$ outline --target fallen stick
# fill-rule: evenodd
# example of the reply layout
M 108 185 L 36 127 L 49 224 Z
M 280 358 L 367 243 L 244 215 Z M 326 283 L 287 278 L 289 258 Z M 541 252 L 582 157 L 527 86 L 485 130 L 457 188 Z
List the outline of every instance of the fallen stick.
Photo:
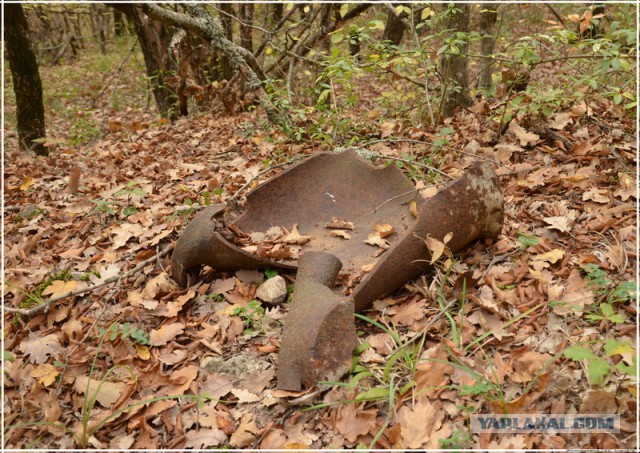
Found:
M 100 283 L 89 287 L 74 291 L 71 291 L 62 295 L 52 298 L 39 305 L 29 309 L 16 308 L 10 307 L 3 307 L 5 313 L 17 314 L 25 316 L 31 316 L 39 312 L 47 309 L 52 304 L 58 301 L 66 298 L 84 294 L 95 290 L 128 277 L 138 272 L 155 260 L 169 253 L 175 247 L 171 245 L 150 258 L 143 261 L 131 270 L 113 277 L 111 277 Z

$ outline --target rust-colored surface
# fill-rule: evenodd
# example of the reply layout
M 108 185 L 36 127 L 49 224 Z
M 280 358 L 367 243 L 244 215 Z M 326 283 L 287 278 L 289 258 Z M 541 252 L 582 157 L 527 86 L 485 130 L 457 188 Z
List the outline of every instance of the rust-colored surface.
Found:
M 179 239 L 172 260 L 172 276 L 183 286 L 194 279 L 200 266 L 207 264 L 218 270 L 254 269 L 267 267 L 293 269 L 305 262 L 303 256 L 314 256 L 305 272 L 309 277 L 298 276 L 294 298 L 286 324 L 280 357 L 278 387 L 295 390 L 313 385 L 319 376 L 335 376 L 340 367 L 335 363 L 313 357 L 325 357 L 323 351 L 336 347 L 336 338 L 346 338 L 353 321 L 353 311 L 349 312 L 349 323 L 343 317 L 347 306 L 359 311 L 367 308 L 376 299 L 394 291 L 426 270 L 430 255 L 423 240 L 428 235 L 439 240 L 449 233 L 454 235 L 447 245 L 454 252 L 480 238 L 496 238 L 501 231 L 503 220 L 502 198 L 495 173 L 487 163 L 477 163 L 460 178 L 439 191 L 437 195 L 427 200 L 417 195 L 413 185 L 395 165 L 377 167 L 359 157 L 351 150 L 339 154 L 323 153 L 315 155 L 264 183 L 248 194 L 244 212 L 229 224 L 246 233 L 263 232 L 274 226 L 291 227 L 297 223 L 300 233 L 312 238 L 303 248 L 299 263 L 268 260 L 246 252 L 224 238 L 219 232 L 224 226 L 222 206 L 210 207 L 195 218 Z M 314 269 L 315 254 L 309 252 L 326 252 L 343 264 L 338 287 L 332 289 L 333 281 L 323 280 L 324 264 Z M 377 224 L 390 224 L 396 232 L 386 238 L 390 247 L 378 256 L 379 248 L 364 242 Z M 348 240 L 331 236 L 327 225 L 335 216 L 355 224 Z M 414 218 L 409 209 L 410 200 L 417 202 L 418 216 Z M 296 355 L 295 360 L 287 361 L 293 350 Z M 351 342 L 345 340 L 345 347 L 352 348 Z M 371 270 L 364 274 L 363 267 Z
M 277 388 L 294 391 L 313 387 L 318 381 L 339 379 L 351 366 L 353 350 L 357 344 L 354 314 L 354 298 L 337 295 L 332 289 L 336 277 L 341 267 L 340 261 L 333 255 L 323 252 L 306 252 L 299 258 L 294 295 L 284 328 L 280 347 L 277 382 Z

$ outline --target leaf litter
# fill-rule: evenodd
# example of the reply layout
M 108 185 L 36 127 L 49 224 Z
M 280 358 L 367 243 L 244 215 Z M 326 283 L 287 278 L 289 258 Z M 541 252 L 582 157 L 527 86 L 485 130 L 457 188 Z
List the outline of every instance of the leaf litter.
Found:
M 570 150 L 550 142 L 518 117 L 495 147 L 482 133 L 491 104 L 459 112 L 451 121 L 450 147 L 473 152 L 474 157 L 452 151 L 442 155 L 441 169 L 455 176 L 475 157 L 495 159 L 505 196 L 506 222 L 496 244 L 476 244 L 454 260 L 447 255 L 446 242 L 424 238 L 433 255 L 434 269 L 396 294 L 375 303 L 366 315 L 387 330 L 358 320 L 362 343 L 371 345 L 358 359 L 375 372 L 397 359 L 398 346 L 406 341 L 421 345 L 413 375 L 391 367 L 400 383 L 391 412 L 372 375 L 343 386 L 332 386 L 306 405 L 324 403 L 321 409 L 305 411 L 274 390 L 274 371 L 286 306 L 253 314 L 255 291 L 265 276 L 204 270 L 201 283 L 185 291 L 168 279 L 169 257 L 162 257 L 113 287 L 60 300 L 31 318 L 6 323 L 5 343 L 15 360 L 6 363 L 5 409 L 11 423 L 45 420 L 74 427 L 87 389 L 98 398 L 92 421 L 129 406 L 94 435 L 93 444 L 113 448 L 204 448 L 217 447 L 290 449 L 368 446 L 381 428 L 378 448 L 441 448 L 441 441 L 466 430 L 467 408 L 515 413 L 615 413 L 621 416 L 623 433 L 605 438 L 597 434 L 536 436 L 473 435 L 472 445 L 481 448 L 533 448 L 630 447 L 629 434 L 636 432 L 634 380 L 619 365 L 633 366 L 636 308 L 629 298 L 608 302 L 613 289 L 634 279 L 636 190 L 633 168 L 637 144 L 625 138 L 636 126 L 608 104 L 573 105 L 549 118 L 547 126 L 575 142 Z M 5 219 L 5 305 L 12 308 L 30 304 L 28 295 L 49 279 L 40 297 L 53 298 L 123 273 L 175 241 L 186 223 L 203 204 L 224 202 L 265 167 L 264 158 L 278 160 L 264 140 L 253 140 L 236 132 L 243 121 L 258 124 L 256 111 L 229 116 L 211 113 L 167 123 L 143 112 L 110 113 L 131 130 L 114 130 L 82 149 L 59 149 L 45 162 L 12 146 L 6 147 L 5 205 L 11 208 Z M 294 260 L 311 238 L 294 225 L 282 225 L 242 239 L 247 250 L 273 259 Z M 23 448 L 44 436 L 51 445 L 74 447 L 70 435 L 52 426 L 7 433 L 7 446 Z M 282 133 L 256 128 L 254 139 L 267 137 L 294 157 L 319 151 L 318 143 L 287 143 Z M 386 120 L 381 126 L 381 138 L 403 133 L 410 140 L 433 140 L 433 134 Z M 383 252 L 394 229 L 381 223 L 368 235 L 373 255 Z M 431 152 L 418 144 L 392 143 L 384 148 L 386 155 L 424 155 Z M 336 217 L 325 224 L 340 239 L 349 240 L 354 223 Z M 174 400 L 147 402 L 151 398 L 177 394 L 210 396 L 200 405 Z M 148 335 L 148 345 L 138 344 L 122 334 L 126 321 Z M 119 333 L 97 350 L 98 326 L 105 328 L 116 323 Z M 204 357 L 228 362 L 239 357 L 236 368 L 203 369 Z M 135 376 L 114 372 L 98 385 L 113 365 L 129 366 Z M 555 355 L 578 343 L 586 350 L 582 355 Z M 80 172 L 79 189 L 66 193 L 76 169 Z M 452 303 L 449 319 L 441 314 L 441 303 Z M 356 399 L 365 392 L 379 397 L 366 402 Z M 64 270 L 71 271 L 71 278 L 52 278 Z M 94 374 L 90 377 L 91 360 L 100 357 Z M 133 187 L 141 189 L 130 197 L 120 195 Z M 409 205 L 410 216 L 423 215 Z M 590 120 L 595 114 L 607 127 Z

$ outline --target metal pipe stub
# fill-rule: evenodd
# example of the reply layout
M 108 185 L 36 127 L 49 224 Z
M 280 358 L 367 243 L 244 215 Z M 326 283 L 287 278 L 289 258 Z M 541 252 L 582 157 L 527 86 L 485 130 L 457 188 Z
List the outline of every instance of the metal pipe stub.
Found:
M 353 350 L 357 344 L 354 314 L 354 299 L 336 294 L 332 289 L 336 277 L 342 266 L 340 260 L 333 255 L 323 252 L 306 252 L 299 258 L 295 289 L 292 301 L 282 335 L 278 364 L 277 387 L 284 390 L 297 391 L 313 387 L 318 381 L 339 379 L 351 366 Z

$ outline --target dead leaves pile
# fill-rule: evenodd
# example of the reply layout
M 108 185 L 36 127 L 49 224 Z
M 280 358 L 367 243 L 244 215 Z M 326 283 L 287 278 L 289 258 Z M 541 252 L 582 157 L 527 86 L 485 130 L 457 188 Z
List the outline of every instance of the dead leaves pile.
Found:
M 274 391 L 275 364 L 285 307 L 268 308 L 262 317 L 252 318 L 250 303 L 265 275 L 252 270 L 218 275 L 205 269 L 205 282 L 184 291 L 168 277 L 169 258 L 161 259 L 125 281 L 113 294 L 110 287 L 59 303 L 28 321 L 6 317 L 5 348 L 16 356 L 6 364 L 5 404 L 7 425 L 43 420 L 79 430 L 78 414 L 88 393 L 98 398 L 89 423 L 95 425 L 122 409 L 88 440 L 94 448 L 352 448 L 369 445 L 382 429 L 376 447 L 406 449 L 440 448 L 457 435 L 463 448 L 627 448 L 636 429 L 633 379 L 615 369 L 594 384 L 586 363 L 557 355 L 563 349 L 583 341 L 594 354 L 616 364 L 632 365 L 637 351 L 622 349 L 608 356 L 602 342 L 607 339 L 634 344 L 635 307 L 627 301 L 614 305 L 623 322 L 589 321 L 603 299 L 583 269 L 591 263 L 606 271 L 612 286 L 634 279 L 636 194 L 634 125 L 611 106 L 582 104 L 558 113 L 545 126 L 573 142 L 572 149 L 515 119 L 497 146 L 482 114 L 493 106 L 475 106 L 450 121 L 452 145 L 466 152 L 445 154 L 442 170 L 456 176 L 477 157 L 496 161 L 505 197 L 506 225 L 496 244 L 477 244 L 455 262 L 447 253 L 446 243 L 426 238 L 436 270 L 408 286 L 404 293 L 375 302 L 367 316 L 399 333 L 401 340 L 425 341 L 412 371 L 392 366 L 398 391 L 391 409 L 372 374 L 347 386 L 336 386 L 319 397 L 328 407 L 305 413 L 287 404 L 287 395 Z M 184 119 L 168 125 L 148 120 L 134 130 L 120 129 L 85 150 L 59 149 L 46 162 L 7 146 L 5 249 L 6 304 L 16 307 L 28 301 L 25 293 L 64 268 L 77 277 L 54 279 L 41 295 L 51 298 L 127 271 L 176 238 L 183 225 L 181 212 L 203 203 L 202 191 L 210 191 L 210 202 L 222 202 L 263 169 L 262 162 L 273 150 L 273 142 L 243 138 L 234 133 L 242 120 L 255 121 L 255 113 L 229 118 L 206 116 Z M 466 438 L 468 414 L 472 412 L 545 413 L 585 412 L 621 414 L 623 434 L 600 434 L 503 436 L 484 434 Z M 314 239 L 288 224 L 238 239 L 247 251 L 275 260 L 295 260 L 305 244 Z M 359 321 L 363 332 L 359 365 L 377 374 L 396 356 L 398 344 L 390 334 Z M 71 434 L 51 425 L 7 430 L 7 445 L 17 449 L 32 444 L 71 448 L 78 446 Z M 148 345 L 117 336 L 98 349 L 98 327 L 131 322 L 148 334 Z M 382 254 L 394 229 L 381 223 L 366 240 Z M 332 235 L 349 241 L 353 223 L 336 217 L 326 224 Z M 78 194 L 65 193 L 73 168 L 81 171 Z M 428 153 L 416 145 L 399 144 L 386 153 Z M 148 399 L 181 394 L 208 396 L 206 401 Z M 432 139 L 426 132 L 408 132 L 415 139 Z M 99 356 L 93 376 L 89 372 L 95 354 Z M 129 191 L 131 180 L 145 193 Z M 378 396 L 370 400 L 357 396 L 366 393 Z M 451 320 L 441 314 L 447 305 Z M 397 128 L 384 127 L 383 136 Z

